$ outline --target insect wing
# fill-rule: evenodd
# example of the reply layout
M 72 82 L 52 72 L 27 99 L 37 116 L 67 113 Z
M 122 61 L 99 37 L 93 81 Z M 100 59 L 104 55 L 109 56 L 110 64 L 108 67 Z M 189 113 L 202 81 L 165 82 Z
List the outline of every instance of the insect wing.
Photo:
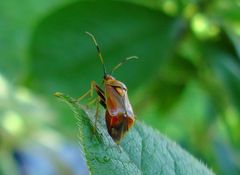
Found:
M 133 119 L 134 119 L 134 115 L 131 104 L 130 103 L 127 95 L 127 91 L 124 89 L 120 89 L 120 87 L 117 87 L 117 88 L 110 85 L 106 85 L 106 103 L 108 111 L 111 116 L 116 116 L 120 113 L 124 114 L 125 112 L 127 115 L 127 116 Z
M 134 115 L 133 110 L 128 98 L 127 91 L 124 96 L 124 103 L 126 112 L 128 117 L 132 118 L 134 121 Z
M 120 113 L 125 113 L 125 105 L 123 103 L 123 97 L 119 95 L 117 91 L 115 90 L 113 86 L 109 85 L 106 85 L 105 87 L 106 101 L 106 105 L 110 115 L 112 116 L 116 116 Z

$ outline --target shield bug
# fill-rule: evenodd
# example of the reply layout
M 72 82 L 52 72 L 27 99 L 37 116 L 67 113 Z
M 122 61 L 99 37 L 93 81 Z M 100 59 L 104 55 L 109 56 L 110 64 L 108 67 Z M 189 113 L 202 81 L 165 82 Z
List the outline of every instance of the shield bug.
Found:
M 112 76 L 113 72 L 126 62 L 133 59 L 137 59 L 136 55 L 127 58 L 114 67 L 110 73 L 107 73 L 103 58 L 101 53 L 100 48 L 93 34 L 86 32 L 92 39 L 97 49 L 98 55 L 100 59 L 103 69 L 104 76 L 103 77 L 103 83 L 104 89 L 100 88 L 94 80 L 91 84 L 91 89 L 85 94 L 79 99 L 81 99 L 90 93 L 92 96 L 93 92 L 93 89 L 95 89 L 98 95 L 97 100 L 105 109 L 105 118 L 107 129 L 109 134 L 115 142 L 115 143 L 119 144 L 121 140 L 129 129 L 130 129 L 133 124 L 135 120 L 135 116 L 131 105 L 128 98 L 126 85 Z M 95 128 L 98 114 L 98 106 L 96 111 Z

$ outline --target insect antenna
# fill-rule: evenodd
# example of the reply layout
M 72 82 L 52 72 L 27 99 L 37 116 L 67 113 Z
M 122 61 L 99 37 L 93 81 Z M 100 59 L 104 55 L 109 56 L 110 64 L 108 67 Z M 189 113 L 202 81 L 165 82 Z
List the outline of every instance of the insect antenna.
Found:
M 138 58 L 137 56 L 131 56 L 124 59 L 124 60 L 115 66 L 112 70 L 110 75 L 112 75 L 115 70 L 116 70 L 121 66 L 127 62 L 127 61 L 135 59 L 139 59 Z
M 105 65 L 103 59 L 100 48 L 93 34 L 90 33 L 86 31 L 85 33 L 91 37 L 97 49 L 98 55 L 102 64 L 103 68 L 104 76 L 107 74 Z

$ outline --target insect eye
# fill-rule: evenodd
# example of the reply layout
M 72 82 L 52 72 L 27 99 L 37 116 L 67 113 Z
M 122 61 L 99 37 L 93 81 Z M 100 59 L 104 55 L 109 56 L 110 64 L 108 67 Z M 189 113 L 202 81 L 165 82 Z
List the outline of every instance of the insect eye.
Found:
M 125 93 L 125 89 L 124 89 L 120 87 L 115 87 L 116 92 L 120 95 L 123 96 Z

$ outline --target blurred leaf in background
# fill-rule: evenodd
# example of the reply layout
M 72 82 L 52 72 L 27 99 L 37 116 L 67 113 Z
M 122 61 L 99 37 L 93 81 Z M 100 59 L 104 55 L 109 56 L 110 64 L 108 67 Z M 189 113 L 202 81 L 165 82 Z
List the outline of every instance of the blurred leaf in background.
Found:
M 1 55 L 0 62 L 0 152 L 0 174 L 82 174 L 88 174 L 86 166 L 81 153 L 78 147 L 76 134 L 75 123 L 72 117 L 66 117 L 65 127 L 59 124 L 59 118 L 55 111 L 50 105 L 51 102 L 47 100 L 52 95 L 42 96 L 34 92 L 21 84 L 22 79 L 27 75 L 29 67 L 29 53 L 28 55 L 29 42 L 35 25 L 47 14 L 56 9 L 70 2 L 64 1 L 37 1 L 27 0 L 25 1 L 0 1 L 0 51 Z M 69 132 L 66 133 L 66 126 Z M 71 130 L 68 128 L 74 128 Z
M 218 0 L 209 1 L 205 0 L 161 0 L 145 1 L 141 0 L 109 1 L 70 1 L 65 0 L 57 1 L 35 1 L 31 0 L 19 1 L 0 1 L 0 96 L 1 128 L 0 141 L 0 157 L 9 160 L 9 165 L 0 163 L 1 172 L 16 171 L 27 166 L 31 167 L 28 160 L 38 157 L 35 165 L 40 165 L 44 162 L 40 155 L 34 155 L 40 150 L 46 153 L 45 146 L 32 146 L 33 142 L 29 133 L 33 134 L 35 140 L 48 140 L 51 150 L 56 156 L 43 165 L 49 166 L 49 171 L 58 165 L 67 164 L 63 174 L 84 163 L 63 163 L 63 154 L 55 150 L 76 150 L 77 131 L 74 119 L 71 113 L 63 104 L 59 104 L 51 95 L 56 91 L 61 91 L 76 97 L 88 90 L 91 80 L 95 80 L 100 83 L 102 76 L 101 67 L 93 42 L 83 33 L 87 30 L 95 35 L 101 47 L 108 71 L 127 56 L 136 55 L 141 58 L 137 61 L 128 63 L 115 72 L 114 76 L 125 83 L 129 89 L 130 98 L 139 119 L 144 121 L 179 143 L 186 149 L 213 169 L 216 174 L 227 174 L 236 175 L 240 174 L 240 62 L 240 5 L 238 1 Z M 27 102 L 19 100 L 18 95 L 25 100 L 27 96 Z M 56 139 L 47 139 L 49 135 Z M 82 169 L 75 172 L 86 171 Z M 39 135 L 34 133 L 44 133 Z

